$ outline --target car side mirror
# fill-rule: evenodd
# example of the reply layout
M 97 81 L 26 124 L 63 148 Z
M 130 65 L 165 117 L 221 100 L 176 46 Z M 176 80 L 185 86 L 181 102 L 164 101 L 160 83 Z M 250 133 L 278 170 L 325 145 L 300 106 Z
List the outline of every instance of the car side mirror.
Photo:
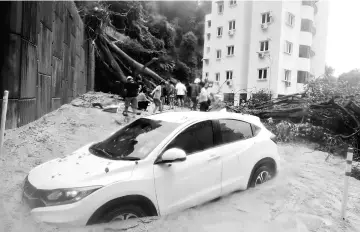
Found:
M 169 163 L 178 162 L 182 162 L 186 160 L 186 154 L 184 150 L 176 148 L 172 148 L 164 152 L 162 156 L 160 161 L 157 163 Z

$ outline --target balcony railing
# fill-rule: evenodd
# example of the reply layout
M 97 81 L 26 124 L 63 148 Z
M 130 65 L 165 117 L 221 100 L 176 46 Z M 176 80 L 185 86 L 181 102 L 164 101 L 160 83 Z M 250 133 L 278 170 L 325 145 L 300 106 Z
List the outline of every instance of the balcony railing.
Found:
M 302 1 L 302 5 L 312 6 L 314 9 L 314 14 L 317 14 L 318 10 L 316 3 L 318 1 Z

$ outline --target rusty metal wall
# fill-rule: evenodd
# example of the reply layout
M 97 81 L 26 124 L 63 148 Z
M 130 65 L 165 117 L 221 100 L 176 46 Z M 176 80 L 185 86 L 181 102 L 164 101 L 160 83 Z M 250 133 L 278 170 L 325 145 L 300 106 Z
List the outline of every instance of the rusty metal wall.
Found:
M 74 98 L 94 88 L 94 54 L 92 45 L 87 39 L 83 23 L 78 13 L 74 2 L 62 1 L 10 1 L 0 3 L 0 28 L 4 42 L 0 46 L 0 99 L 5 89 L 9 91 L 9 100 L 6 125 L 6 129 L 14 128 L 25 125 L 52 111 L 57 109 L 63 104 L 68 103 Z

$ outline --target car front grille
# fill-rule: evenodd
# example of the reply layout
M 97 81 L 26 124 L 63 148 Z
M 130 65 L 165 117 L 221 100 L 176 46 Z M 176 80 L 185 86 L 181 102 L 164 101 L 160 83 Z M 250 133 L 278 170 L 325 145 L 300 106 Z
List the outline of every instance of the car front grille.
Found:
M 23 201 L 25 201 L 30 208 L 31 209 L 42 207 L 45 207 L 45 205 L 43 201 L 41 199 L 41 190 L 36 189 L 33 185 L 29 182 L 28 177 L 26 177 L 23 188 Z

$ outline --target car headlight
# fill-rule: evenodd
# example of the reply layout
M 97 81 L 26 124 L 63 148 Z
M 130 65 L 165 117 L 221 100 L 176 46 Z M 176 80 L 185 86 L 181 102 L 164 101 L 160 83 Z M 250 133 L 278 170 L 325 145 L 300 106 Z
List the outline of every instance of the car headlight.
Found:
M 44 193 L 42 199 L 47 206 L 61 205 L 73 203 L 78 201 L 84 198 L 102 187 L 103 186 L 92 186 L 88 187 L 74 188 L 64 189 L 48 190 L 44 191 Z

